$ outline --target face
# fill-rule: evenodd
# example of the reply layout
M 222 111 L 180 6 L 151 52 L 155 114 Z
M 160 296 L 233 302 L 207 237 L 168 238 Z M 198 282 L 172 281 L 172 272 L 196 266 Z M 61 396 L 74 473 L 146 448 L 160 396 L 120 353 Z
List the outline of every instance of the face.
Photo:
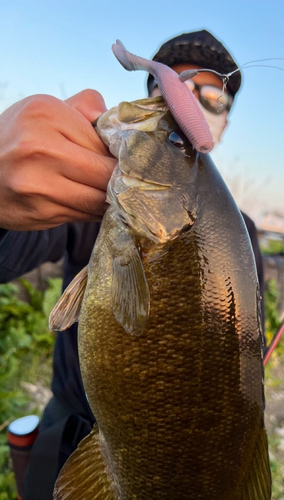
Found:
M 206 109 L 201 104 L 201 108 L 210 127 L 214 142 L 215 145 L 220 142 L 223 133 L 227 126 L 228 122 L 227 117 L 228 111 L 224 110 L 224 111 L 217 114 L 214 114 Z M 216 87 L 220 89 L 220 97 L 222 92 L 223 84 L 222 80 L 216 74 L 208 72 L 203 72 L 190 79 L 198 85 L 208 85 Z M 183 64 L 177 64 L 172 66 L 172 69 L 179 74 L 186 70 L 193 69 L 202 69 L 202 67 L 194 64 L 181 63 Z M 151 97 L 157 96 L 161 94 L 159 88 L 155 87 L 151 93 Z M 196 88 L 193 90 L 193 94 L 200 103 L 200 97 L 199 92 Z M 228 94 L 227 90 L 224 92 Z

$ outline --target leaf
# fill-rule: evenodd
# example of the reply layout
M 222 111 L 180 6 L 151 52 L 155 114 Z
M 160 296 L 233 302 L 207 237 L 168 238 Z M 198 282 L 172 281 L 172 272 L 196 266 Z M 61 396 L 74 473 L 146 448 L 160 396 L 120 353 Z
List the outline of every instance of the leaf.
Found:
M 43 296 L 43 292 L 38 290 L 32 286 L 30 282 L 25 279 L 22 278 L 19 280 L 21 284 L 27 292 L 29 297 L 30 305 L 37 311 L 42 311 Z

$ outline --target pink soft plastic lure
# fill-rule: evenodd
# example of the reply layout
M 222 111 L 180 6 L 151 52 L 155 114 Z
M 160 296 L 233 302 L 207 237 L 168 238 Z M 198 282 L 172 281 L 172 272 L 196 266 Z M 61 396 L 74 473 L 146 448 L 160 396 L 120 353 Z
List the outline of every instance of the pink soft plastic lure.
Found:
M 136 70 L 144 70 L 150 73 L 155 79 L 169 109 L 179 126 L 196 150 L 203 153 L 208 153 L 213 149 L 214 144 L 210 130 L 206 120 L 198 103 L 193 94 L 183 80 L 183 73 L 180 75 L 169 67 L 161 63 L 139 57 L 127 51 L 121 42 L 118 39 L 112 47 L 113 53 L 124 68 L 129 71 Z

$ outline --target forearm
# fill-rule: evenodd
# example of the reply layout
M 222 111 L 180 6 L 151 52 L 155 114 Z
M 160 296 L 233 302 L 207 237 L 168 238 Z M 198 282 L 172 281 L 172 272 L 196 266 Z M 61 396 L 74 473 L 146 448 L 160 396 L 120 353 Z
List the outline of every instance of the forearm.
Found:
M 60 259 L 64 254 L 67 242 L 67 225 L 65 224 L 58 227 L 41 231 L 9 231 L 5 232 L 0 229 L 0 283 L 8 282 L 39 266 L 43 263 L 49 261 L 54 262 Z

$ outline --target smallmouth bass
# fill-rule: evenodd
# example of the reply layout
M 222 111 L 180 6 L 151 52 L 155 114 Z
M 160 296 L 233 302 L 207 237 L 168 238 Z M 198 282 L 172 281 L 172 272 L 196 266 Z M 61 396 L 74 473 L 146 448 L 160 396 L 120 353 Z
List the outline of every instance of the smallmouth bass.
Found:
M 67 288 L 51 316 L 52 329 L 65 329 L 79 317 L 79 356 L 85 390 L 97 424 L 66 463 L 56 483 L 54 500 L 165 500 L 267 500 L 272 496 L 266 434 L 263 421 L 264 403 L 258 282 L 251 245 L 242 217 L 221 177 L 209 156 L 195 151 L 166 109 L 162 97 L 121 104 L 102 115 L 96 123 L 96 131 L 119 162 L 109 183 L 107 199 L 110 205 L 105 215 L 89 264 Z

